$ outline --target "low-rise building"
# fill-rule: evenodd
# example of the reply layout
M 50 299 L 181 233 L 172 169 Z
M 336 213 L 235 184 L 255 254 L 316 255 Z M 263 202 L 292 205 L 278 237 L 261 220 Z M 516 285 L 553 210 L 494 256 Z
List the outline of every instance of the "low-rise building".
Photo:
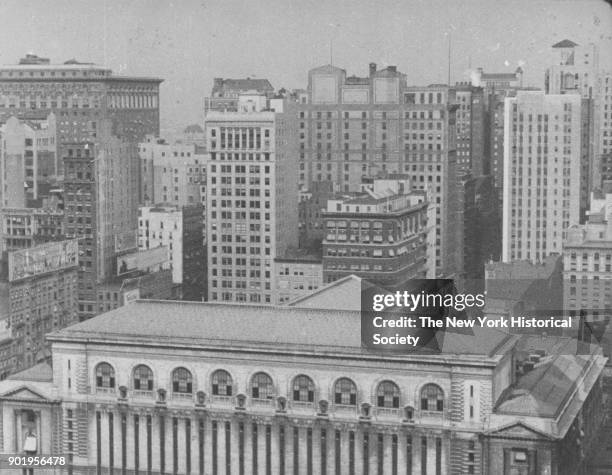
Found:
M 0 380 L 10 374 L 27 368 L 50 357 L 49 345 L 45 341 L 46 334 L 78 322 L 77 281 L 78 259 L 78 240 L 65 240 L 34 246 L 26 249 L 7 252 L 3 275 L 0 275 L 0 300 L 5 300 L 4 311 L 0 310 L 0 314 L 4 317 L 0 324 L 3 329 L 8 329 L 0 338 L 2 359 L 0 363 Z
M 428 250 L 435 250 L 435 241 L 432 242 L 432 224 L 428 219 L 434 219 L 425 192 L 411 191 L 410 180 L 405 176 L 391 176 L 387 178 L 372 180 L 372 184 L 363 186 L 364 192 L 328 199 L 326 211 L 322 213 L 326 228 L 326 234 L 323 243 L 323 282 L 328 283 L 351 274 L 358 275 L 380 285 L 398 285 L 410 279 L 427 277 L 433 273 L 435 255 L 429 257 Z
M 543 473 L 563 475 L 589 475 L 589 452 L 602 420 L 601 379 L 604 359 L 596 349 L 583 355 L 554 355 L 517 379 L 513 366 L 519 351 L 519 337 L 493 329 L 475 328 L 473 335 L 447 333 L 439 339 L 443 354 L 374 354 L 361 348 L 359 311 L 339 309 L 348 303 L 336 298 L 333 308 L 279 307 L 213 303 L 138 301 L 53 334 L 53 370 L 44 365 L 0 383 L 3 436 L 0 440 L 0 454 L 23 453 L 27 437 L 43 453 L 64 453 L 74 473 L 111 470 L 186 473 L 210 473 L 222 467 L 226 473 L 285 473 L 308 467 L 314 473 L 362 473 L 409 474 L 413 473 L 462 474 Z
M 314 291 L 323 286 L 323 272 L 322 259 L 320 254 L 313 254 L 301 249 L 289 249 L 284 256 L 275 258 L 275 275 L 277 294 L 276 304 L 285 304 L 297 298 L 310 294 Z

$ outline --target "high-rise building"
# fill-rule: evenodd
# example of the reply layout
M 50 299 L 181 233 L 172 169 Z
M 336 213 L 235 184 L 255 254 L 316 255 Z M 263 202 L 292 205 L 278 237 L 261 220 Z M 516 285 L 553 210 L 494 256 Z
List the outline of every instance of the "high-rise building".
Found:
M 202 187 L 205 183 L 205 168 L 208 157 L 203 147 L 192 143 L 175 142 L 171 144 L 162 139 L 149 135 L 139 145 L 139 152 L 141 163 L 141 188 L 140 199 L 141 203 L 155 204 L 164 203 L 181 207 L 186 206 L 193 206 L 202 202 L 205 197 L 202 193 Z
M 323 279 L 326 284 L 354 274 L 382 286 L 399 286 L 410 279 L 432 277 L 435 271 L 432 261 L 436 257 L 427 254 L 434 228 L 431 223 L 434 207 L 430 207 L 425 192 L 413 192 L 408 176 L 390 176 L 386 179 L 375 179 L 365 193 L 328 199 L 327 210 L 321 214 L 326 227 L 326 234 L 323 244 Z
M 456 206 L 456 103 L 455 90 L 445 85 L 432 85 L 424 87 L 408 87 L 405 75 L 392 66 L 379 71 L 372 62 L 367 77 L 348 77 L 345 70 L 329 65 L 313 69 L 309 73 L 307 100 L 299 104 L 299 183 L 307 189 L 314 181 L 333 181 L 339 191 L 359 191 L 363 177 L 377 176 L 380 172 L 410 174 L 414 190 L 427 190 L 429 199 L 436 205 L 436 237 L 435 262 L 437 274 L 452 275 L 458 270 L 454 229 L 457 225 L 458 213 Z
M 172 271 L 173 283 L 179 285 L 181 298 L 188 300 L 196 300 L 201 301 L 205 291 L 205 248 L 203 242 L 203 207 L 199 205 L 179 208 L 178 206 L 160 205 L 156 206 L 139 208 L 138 229 L 138 249 L 145 250 L 164 246 L 169 249 L 169 267 Z
M 501 256 L 501 217 L 499 213 L 500 207 L 492 175 L 473 177 L 468 174 L 463 182 L 463 277 L 468 285 L 467 289 L 475 293 L 483 291 L 485 263 L 492 260 L 497 261 Z
M 49 192 L 62 178 L 62 168 L 57 152 L 55 115 L 51 112 L 45 120 L 35 121 L 21 121 L 14 116 L 10 117 L 0 128 L 0 207 L 28 207 L 40 205 L 42 199 L 49 196 Z
M 255 99 L 241 102 L 237 112 L 210 111 L 206 116 L 205 125 L 210 162 L 207 171 L 206 228 L 208 251 L 208 298 L 212 301 L 226 301 L 274 303 L 274 259 L 284 255 L 287 249 L 298 245 L 298 212 L 296 116 L 295 103 L 279 99 L 266 100 L 262 95 Z
M 79 308 L 81 320 L 97 314 L 96 295 L 96 286 L 116 276 L 116 253 L 137 248 L 138 204 L 138 175 L 139 163 L 132 156 L 133 145 L 111 136 L 103 142 L 66 144 L 64 160 L 65 177 L 64 181 L 65 231 L 67 236 L 79 238 L 80 242 L 79 283 Z
M 325 235 L 325 226 L 322 218 L 322 214 L 327 208 L 327 201 L 335 195 L 333 182 L 323 181 L 311 183 L 309 189 L 304 189 L 300 190 L 299 201 L 299 244 L 300 248 L 315 251 L 321 249 L 321 244 Z
M 66 236 L 80 238 L 81 260 L 80 264 L 79 293 L 81 319 L 97 313 L 95 286 L 114 275 L 116 252 L 136 247 L 137 213 L 140 184 L 140 164 L 136 145 L 148 134 L 159 134 L 159 79 L 114 76 L 110 70 L 91 64 L 71 60 L 59 65 L 50 63 L 48 59 L 29 55 L 17 65 L 0 67 L 0 119 L 15 116 L 20 119 L 45 119 L 51 111 L 56 115 L 57 146 L 60 162 L 67 167 L 64 171 Z
M 612 73 L 601 70 L 599 60 L 599 48 L 596 44 L 579 45 L 570 40 L 566 39 L 551 46 L 555 55 L 554 61 L 546 73 L 545 83 L 546 91 L 553 94 L 579 94 L 583 99 L 583 123 L 582 128 L 584 136 L 584 152 L 588 157 L 585 181 L 586 181 L 585 200 L 588 200 L 589 193 L 595 189 L 601 189 L 602 181 L 608 179 L 607 166 L 612 149 L 612 96 Z
M 44 341 L 46 334 L 78 322 L 77 302 L 78 294 L 77 278 L 78 258 L 78 241 L 74 239 L 36 245 L 25 249 L 10 251 L 6 254 L 6 266 L 0 276 L 0 288 L 4 288 L 8 309 L 4 320 L 0 321 L 1 326 L 9 329 L 8 338 L 11 342 L 9 351 L 0 356 L 0 379 L 4 379 L 9 374 L 30 367 L 39 362 L 50 359 L 50 345 Z
M 484 88 L 467 84 L 459 84 L 455 85 L 456 93 L 456 100 L 458 107 L 456 113 L 456 157 L 456 170 L 459 176 L 469 173 L 475 176 L 480 176 L 489 173 L 489 160 L 485 153 L 485 129 L 487 122 Z
M 505 100 L 504 139 L 504 177 L 502 243 L 502 259 L 506 262 L 514 260 L 528 260 L 535 263 L 543 261 L 550 253 L 561 253 L 563 241 L 568 227 L 579 222 L 581 203 L 582 146 L 581 141 L 581 98 L 577 95 L 566 95 L 546 94 L 540 91 L 519 91 L 516 96 Z

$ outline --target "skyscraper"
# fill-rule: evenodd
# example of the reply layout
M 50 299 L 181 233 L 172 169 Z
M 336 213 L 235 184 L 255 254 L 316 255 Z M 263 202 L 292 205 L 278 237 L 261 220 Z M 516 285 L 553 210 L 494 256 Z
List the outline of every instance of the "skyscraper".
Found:
M 368 77 L 347 76 L 345 70 L 329 65 L 309 71 L 308 92 L 305 102 L 299 104 L 299 183 L 307 189 L 313 181 L 331 181 L 338 185 L 338 191 L 359 191 L 363 177 L 375 176 L 380 172 L 410 174 L 414 190 L 427 190 L 432 203 L 436 204 L 436 254 L 435 265 L 438 274 L 450 275 L 457 271 L 456 252 L 457 247 L 450 230 L 456 227 L 457 211 L 454 207 L 456 203 L 456 109 L 455 90 L 445 85 L 432 85 L 424 87 L 408 87 L 405 75 L 392 66 L 380 70 L 371 62 Z
M 159 134 L 159 78 L 115 77 L 110 70 L 91 64 L 71 60 L 61 64 L 51 64 L 48 59 L 29 54 L 16 65 L 0 68 L 0 119 L 13 116 L 23 119 L 43 119 L 51 112 L 55 113 L 59 162 L 67 168 L 59 171 L 64 174 L 65 202 L 65 227 L 67 237 L 80 237 L 79 300 L 80 319 L 97 314 L 95 285 L 115 275 L 116 252 L 132 247 L 136 249 L 137 213 L 140 185 L 139 162 L 137 143 L 148 134 Z
M 579 222 L 581 203 L 581 174 L 582 170 L 581 137 L 581 98 L 577 95 L 566 95 L 546 94 L 540 91 L 519 91 L 516 97 L 505 99 L 504 140 L 504 167 L 502 249 L 502 260 L 506 262 L 518 259 L 525 259 L 534 263 L 541 262 L 551 253 L 560 253 L 567 228 Z
M 243 96 L 237 112 L 210 111 L 204 120 L 210 160 L 207 171 L 207 195 L 206 212 L 208 256 L 208 298 L 212 301 L 221 301 L 274 303 L 274 258 L 284 256 L 288 247 L 298 247 L 298 206 L 295 104 L 281 99 L 267 100 L 264 96 L 256 95 L 250 98 Z

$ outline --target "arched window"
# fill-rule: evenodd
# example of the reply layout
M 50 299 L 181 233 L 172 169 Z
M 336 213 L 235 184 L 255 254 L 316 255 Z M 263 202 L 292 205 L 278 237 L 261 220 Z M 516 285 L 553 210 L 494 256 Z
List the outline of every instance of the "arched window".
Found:
M 387 408 L 399 408 L 400 392 L 399 387 L 394 383 L 390 381 L 383 381 L 378 385 L 377 392 L 377 406 Z
M 172 374 L 172 389 L 174 393 L 192 394 L 193 387 L 192 386 L 193 381 L 191 372 L 185 368 L 181 367 L 175 369 Z
M 314 402 L 314 383 L 309 377 L 304 375 L 300 375 L 295 378 L 293 382 L 293 401 L 310 402 Z
M 273 382 L 270 376 L 263 372 L 259 372 L 253 376 L 251 386 L 251 394 L 252 398 L 257 399 L 272 399 L 275 395 Z
M 228 396 L 232 396 L 232 379 L 229 373 L 223 370 L 218 370 L 213 373 L 212 378 L 212 395 Z
M 113 368 L 110 364 L 104 362 L 96 365 L 96 387 L 101 388 L 115 388 L 115 372 Z
M 134 369 L 133 380 L 133 389 L 138 390 L 153 391 L 153 372 L 148 366 L 144 365 L 139 365 Z
M 334 403 L 344 405 L 356 405 L 357 390 L 356 386 L 354 382 L 347 378 L 342 378 L 335 382 L 334 391 Z
M 426 384 L 421 391 L 421 410 L 428 411 L 443 411 L 444 407 L 444 394 L 441 388 L 434 384 Z

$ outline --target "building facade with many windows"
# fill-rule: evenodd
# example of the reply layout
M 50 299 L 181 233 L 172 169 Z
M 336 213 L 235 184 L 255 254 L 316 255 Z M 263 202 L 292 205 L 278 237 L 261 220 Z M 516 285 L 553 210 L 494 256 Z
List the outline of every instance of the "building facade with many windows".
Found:
M 582 170 L 581 99 L 579 95 L 559 95 L 545 94 L 540 91 L 519 91 L 516 96 L 505 100 L 504 141 L 504 181 L 502 231 L 502 260 L 506 261 L 527 259 L 535 263 L 543 261 L 548 254 L 561 252 L 566 233 L 570 225 L 579 224 L 582 201 Z
M 288 248 L 298 246 L 298 206 L 295 104 L 281 99 L 268 101 L 263 97 L 264 110 L 247 103 L 239 112 L 208 112 L 205 123 L 210 161 L 207 171 L 206 223 L 208 298 L 212 301 L 226 301 L 274 304 L 275 283 L 275 258 L 284 255 Z
M 28 381 L 27 375 L 0 383 L 0 406 L 4 436 L 0 441 L 0 453 L 21 453 L 26 435 L 34 438 L 45 453 L 64 453 L 76 473 L 109 470 L 211 474 L 248 473 L 364 474 L 473 474 L 516 473 L 587 474 L 576 441 L 591 442 L 601 407 L 600 378 L 604 360 L 598 353 L 555 359 L 525 379 L 514 382 L 514 356 L 518 338 L 494 330 L 478 329 L 473 336 L 445 334 L 442 354 L 374 355 L 361 349 L 358 311 L 236 305 L 139 301 L 56 333 L 49 338 L 53 344 L 53 375 L 42 381 Z M 560 395 L 546 405 L 542 389 L 554 379 L 563 365 L 577 375 L 576 385 L 558 384 Z M 534 399 L 526 403 L 524 388 L 529 388 Z

